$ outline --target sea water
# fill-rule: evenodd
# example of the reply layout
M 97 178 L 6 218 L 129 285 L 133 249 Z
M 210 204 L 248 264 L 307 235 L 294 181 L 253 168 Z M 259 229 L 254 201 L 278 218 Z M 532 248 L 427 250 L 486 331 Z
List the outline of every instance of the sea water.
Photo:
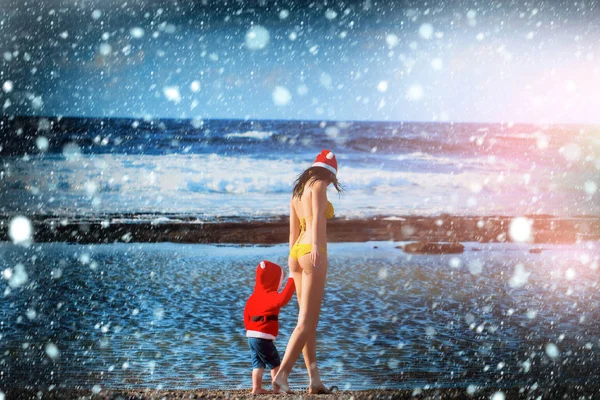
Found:
M 598 381 L 600 366 L 600 310 L 599 247 L 597 242 L 535 246 L 541 252 L 531 253 L 532 245 L 467 243 L 463 255 L 410 255 L 401 251 L 399 242 L 330 243 L 327 283 L 318 330 L 318 360 L 324 382 L 345 389 L 400 388 L 455 386 L 547 386 L 556 383 L 590 384 Z M 0 278 L 0 387 L 27 386 L 46 388 L 52 385 L 71 387 L 192 389 L 197 388 L 250 388 L 251 364 L 243 323 L 243 307 L 254 286 L 256 265 L 265 258 L 287 267 L 287 245 L 261 246 L 171 244 L 130 244 L 76 245 L 61 243 L 32 244 L 28 247 L 0 243 L 0 263 L 4 280 Z M 283 353 L 297 317 L 297 297 L 281 310 L 277 348 Z M 290 378 L 292 388 L 301 389 L 308 384 L 305 366 L 300 358 Z
M 310 121 L 170 120 L 46 118 L 1 119 L 0 156 L 3 164 L 0 176 L 0 211 L 4 214 L 46 214 L 70 217 L 93 217 L 105 214 L 123 214 L 125 221 L 151 220 L 157 222 L 192 216 L 202 221 L 220 218 L 266 219 L 288 213 L 289 196 L 294 181 L 322 149 L 334 151 L 339 165 L 339 180 L 346 188 L 341 198 L 330 187 L 328 195 L 340 217 L 359 219 L 378 216 L 423 215 L 504 215 L 551 214 L 559 217 L 600 215 L 598 192 L 600 164 L 600 131 L 594 126 L 555 126 L 492 124 Z

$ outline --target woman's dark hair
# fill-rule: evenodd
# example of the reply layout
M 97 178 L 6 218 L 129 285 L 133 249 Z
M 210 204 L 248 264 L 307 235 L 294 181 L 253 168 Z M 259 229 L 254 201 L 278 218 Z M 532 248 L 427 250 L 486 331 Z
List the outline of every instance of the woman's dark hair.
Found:
M 336 175 L 327 169 L 319 166 L 307 168 L 303 173 L 301 173 L 298 177 L 294 183 L 293 193 L 293 197 L 301 198 L 306 184 L 312 186 L 316 181 L 320 180 L 332 183 L 337 191 L 341 194 L 344 190 L 342 185 L 338 181 Z

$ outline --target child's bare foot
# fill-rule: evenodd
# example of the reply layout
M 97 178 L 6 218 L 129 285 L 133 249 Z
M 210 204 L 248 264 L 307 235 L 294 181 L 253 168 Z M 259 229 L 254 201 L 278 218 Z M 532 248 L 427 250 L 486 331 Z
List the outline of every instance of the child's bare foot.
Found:
M 271 392 L 262 388 L 257 388 L 259 389 L 253 389 L 252 392 L 253 395 L 266 394 L 270 394 Z

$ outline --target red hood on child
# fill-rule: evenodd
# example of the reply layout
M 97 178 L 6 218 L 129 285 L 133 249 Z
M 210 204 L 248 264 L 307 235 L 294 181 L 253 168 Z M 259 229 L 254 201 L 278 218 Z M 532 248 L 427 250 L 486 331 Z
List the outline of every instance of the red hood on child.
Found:
M 282 291 L 278 292 L 284 278 L 284 270 L 278 265 L 265 259 L 258 264 L 256 271 L 256 281 L 253 293 L 248 299 L 244 311 L 244 322 L 246 330 L 246 336 L 274 340 L 278 334 L 278 315 L 281 307 L 287 304 L 293 295 L 295 288 L 293 279 L 289 277 Z
M 260 292 L 269 292 L 278 291 L 284 278 L 284 271 L 280 266 L 265 259 L 258 264 L 256 272 L 256 282 L 254 290 L 255 293 Z

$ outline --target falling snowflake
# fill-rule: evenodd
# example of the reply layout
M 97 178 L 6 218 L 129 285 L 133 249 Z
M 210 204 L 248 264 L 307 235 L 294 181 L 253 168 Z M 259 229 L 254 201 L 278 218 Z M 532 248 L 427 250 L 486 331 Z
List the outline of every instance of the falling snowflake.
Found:
M 559 356 L 560 352 L 557 346 L 553 343 L 548 343 L 545 347 L 545 352 L 550 358 L 555 359 Z
M 289 90 L 286 88 L 282 86 L 276 86 L 272 93 L 272 96 L 274 104 L 278 106 L 284 106 L 288 105 L 291 101 L 292 100 L 292 96 Z
M 491 396 L 490 400 L 505 400 L 505 394 L 503 392 L 499 391 L 497 391 Z
M 408 100 L 415 101 L 422 99 L 424 95 L 424 91 L 422 86 L 418 84 L 413 84 L 408 88 L 406 96 Z
M 265 28 L 259 25 L 255 25 L 247 31 L 245 38 L 245 43 L 247 48 L 251 50 L 259 50 L 265 48 L 269 42 L 270 38 L 269 31 Z
M 8 80 L 7 81 L 6 80 L 2 86 L 2 88 L 5 93 L 9 93 L 13 90 L 13 86 L 14 86 L 12 81 Z
M 513 242 L 526 242 L 531 241 L 532 237 L 532 227 L 533 221 L 527 218 L 523 217 L 518 217 L 513 219 L 510 223 L 509 228 L 509 236 Z
M 377 86 L 377 90 L 382 93 L 387 91 L 388 89 L 388 82 L 386 81 L 380 81 Z
M 434 29 L 432 25 L 428 23 L 425 23 L 420 26 L 418 31 L 420 37 L 427 40 L 432 38 L 434 33 Z
M 36 139 L 36 146 L 39 150 L 43 152 L 48 150 L 49 146 L 49 141 L 46 137 L 42 136 L 38 136 Z
M 103 56 L 109 56 L 112 52 L 112 47 L 110 44 L 106 43 L 102 43 L 99 48 L 100 54 Z
M 145 30 L 140 27 L 135 27 L 130 30 L 130 34 L 132 38 L 139 39 L 143 37 L 145 32 L 143 31 Z
M 337 16 L 337 12 L 333 10 L 329 9 L 325 11 L 325 16 L 328 20 L 332 20 L 336 18 Z
M 515 266 L 513 275 L 509 281 L 509 285 L 514 288 L 522 287 L 526 284 L 530 273 L 525 271 L 523 264 L 519 263 Z
M 179 89 L 177 86 L 168 86 L 163 88 L 163 93 L 166 98 L 170 101 L 175 102 L 173 103 L 177 104 L 181 102 L 181 97 Z
M 53 343 L 48 343 L 45 347 L 45 351 L 48 356 L 49 357 L 54 360 L 58 358 L 60 352 L 59 351 L 58 347 Z
M 443 62 L 442 59 L 438 58 L 434 58 L 431 62 L 431 65 L 434 70 L 442 70 L 443 66 Z
M 399 42 L 399 39 L 397 35 L 393 34 L 387 34 L 385 39 L 387 44 L 389 48 L 393 48 L 397 46 Z
M 197 81 L 193 81 L 190 85 L 190 88 L 192 92 L 197 92 L 199 91 L 201 87 L 200 82 L 196 80 Z
M 14 243 L 17 244 L 28 242 L 32 239 L 33 229 L 32 225 L 29 219 L 23 216 L 17 216 L 12 219 L 9 223 L 9 236 Z
M 63 155 L 67 161 L 71 162 L 75 162 L 80 160 L 82 156 L 81 149 L 76 143 L 72 142 L 68 143 L 63 146 L 62 156 Z

